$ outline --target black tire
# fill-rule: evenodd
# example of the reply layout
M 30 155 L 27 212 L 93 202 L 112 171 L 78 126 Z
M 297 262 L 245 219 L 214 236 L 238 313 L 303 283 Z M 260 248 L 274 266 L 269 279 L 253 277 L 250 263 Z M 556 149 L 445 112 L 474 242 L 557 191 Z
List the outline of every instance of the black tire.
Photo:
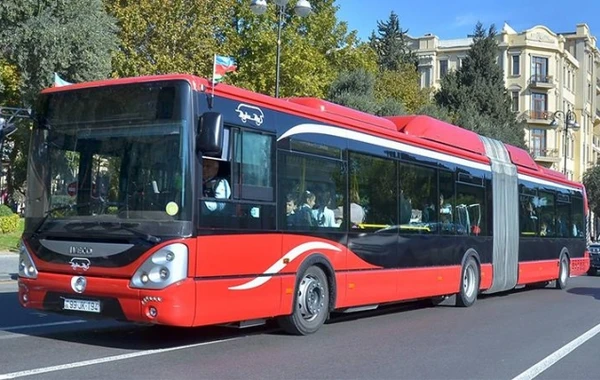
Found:
M 590 267 L 587 272 L 587 275 L 590 276 L 596 276 L 597 272 L 597 269 L 593 267 Z
M 569 260 L 566 255 L 561 255 L 559 263 L 559 274 L 555 285 L 556 289 L 562 289 L 566 288 L 570 274 L 570 269 Z
M 329 306 L 330 298 L 327 277 L 321 268 L 314 266 L 310 266 L 302 275 L 298 277 L 296 288 L 296 294 L 294 298 L 294 307 L 291 315 L 279 318 L 278 322 L 280 326 L 285 332 L 295 335 L 308 335 L 317 331 L 325 322 L 329 315 Z
M 463 307 L 470 307 L 475 303 L 479 291 L 480 279 L 480 275 L 479 268 L 475 259 L 470 255 L 465 261 L 461 273 L 461 283 L 459 292 L 456 297 L 456 306 Z

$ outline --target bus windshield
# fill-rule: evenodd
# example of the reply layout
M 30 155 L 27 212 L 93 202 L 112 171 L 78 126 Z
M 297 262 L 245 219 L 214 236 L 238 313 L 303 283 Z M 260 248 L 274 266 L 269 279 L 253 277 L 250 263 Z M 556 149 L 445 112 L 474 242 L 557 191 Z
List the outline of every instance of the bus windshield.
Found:
M 56 235 L 123 235 L 123 237 L 188 235 L 191 231 L 189 144 L 189 124 L 192 112 L 188 105 L 190 89 L 188 83 L 171 81 L 100 87 L 58 92 L 42 95 L 31 144 L 28 167 L 28 195 L 26 232 Z

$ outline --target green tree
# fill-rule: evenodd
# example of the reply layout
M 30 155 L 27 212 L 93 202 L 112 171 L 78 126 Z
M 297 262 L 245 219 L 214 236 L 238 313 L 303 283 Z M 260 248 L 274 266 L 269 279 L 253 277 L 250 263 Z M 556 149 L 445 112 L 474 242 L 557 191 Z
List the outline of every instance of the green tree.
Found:
M 584 173 L 582 181 L 586 189 L 587 198 L 589 207 L 592 212 L 598 217 L 600 216 L 600 166 L 595 166 L 589 169 Z
M 409 46 L 407 38 L 407 34 L 408 30 L 403 30 L 400 25 L 398 15 L 392 11 L 387 22 L 385 21 L 377 21 L 377 34 L 373 31 L 370 37 L 370 44 L 377 54 L 379 67 L 383 70 L 400 71 L 405 64 L 412 64 L 416 67 L 418 61 L 416 56 Z
M 376 80 L 375 75 L 364 70 L 358 70 L 342 72 L 331 85 L 327 98 L 329 101 L 368 113 L 383 116 L 388 116 L 401 115 L 406 113 L 403 104 L 392 98 L 388 98 L 378 99 L 375 95 L 375 90 Z
M 493 24 L 487 32 L 479 22 L 475 28 L 473 40 L 471 47 L 459 70 L 450 72 L 442 78 L 441 88 L 435 95 L 435 100 L 438 105 L 447 109 L 454 117 L 454 122 L 459 126 L 519 147 L 525 147 L 523 125 L 518 122 L 515 114 L 511 111 L 510 98 L 504 84 L 502 70 L 496 62 L 498 51 L 498 44 L 495 38 L 496 32 Z
M 366 44 L 360 42 L 355 31 L 349 32 L 346 23 L 338 21 L 336 14 L 339 7 L 334 5 L 334 0 L 315 0 L 310 2 L 313 9 L 308 17 L 300 17 L 294 14 L 293 6 L 286 6 L 282 26 L 280 68 L 280 96 L 307 96 L 324 97 L 330 84 L 342 70 L 364 69 L 369 72 L 377 71 L 374 51 Z M 231 83 L 258 92 L 270 95 L 275 94 L 277 33 L 278 27 L 278 11 L 271 1 L 266 12 L 258 16 L 252 13 L 247 0 L 237 0 L 230 25 L 234 25 L 224 34 L 238 63 L 238 73 L 231 77 Z
M 375 76 L 371 73 L 361 70 L 341 72 L 331 85 L 327 98 L 331 102 L 372 114 L 378 113 L 378 105 L 374 95 Z
M 81 0 L 74 2 L 66 0 L 5 0 L 0 3 L 0 44 L 3 48 L 4 61 L 0 63 L 3 84 L 2 101 L 5 105 L 8 100 L 11 106 L 32 106 L 40 90 L 51 85 L 54 72 L 58 72 L 65 80 L 76 82 L 105 78 L 110 75 L 111 61 L 111 53 L 117 45 L 115 20 L 108 15 L 101 0 Z M 10 165 L 7 175 L 7 191 L 11 197 L 15 190 L 22 192 L 26 175 L 26 165 L 30 123 L 23 123 L 7 142 L 7 146 L 11 147 L 9 154 Z M 15 90 L 15 77 L 18 84 L 18 91 Z
M 407 112 L 414 113 L 427 104 L 431 103 L 430 92 L 426 89 L 421 89 L 419 84 L 420 76 L 413 65 L 405 63 L 396 70 L 385 70 L 380 72 L 377 76 L 375 87 L 375 95 L 380 102 L 386 99 L 393 99 L 404 106 Z
M 391 11 L 390 18 L 386 21 L 378 21 L 378 34 L 372 33 L 370 40 L 370 46 L 376 52 L 379 71 L 376 79 L 375 90 L 375 95 L 378 100 L 392 99 L 403 105 L 406 112 L 413 113 L 431 101 L 429 89 L 420 89 L 420 76 L 418 70 L 418 61 L 416 55 L 410 48 L 407 37 L 407 31 L 400 27 L 398 15 Z
M 9 63 L 4 59 L 0 59 L 0 105 L 9 106 L 18 104 L 20 100 L 20 92 L 19 83 L 20 79 L 18 74 L 18 70 L 16 66 Z
M 105 0 L 109 13 L 118 19 L 120 44 L 119 49 L 115 51 L 112 62 L 114 76 L 121 77 L 173 73 L 186 73 L 208 77 L 212 73 L 214 54 L 227 55 L 231 53 L 224 36 L 228 29 L 232 28 L 230 21 L 235 0 L 206 1 L 202 0 Z

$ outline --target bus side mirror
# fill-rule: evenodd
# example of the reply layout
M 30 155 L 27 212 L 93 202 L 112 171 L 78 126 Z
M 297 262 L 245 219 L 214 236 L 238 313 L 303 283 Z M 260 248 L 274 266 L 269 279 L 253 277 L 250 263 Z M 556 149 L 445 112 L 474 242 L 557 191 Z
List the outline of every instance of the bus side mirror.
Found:
M 224 132 L 223 118 L 221 114 L 216 112 L 207 112 L 200 116 L 198 123 L 198 127 L 196 141 L 197 151 L 201 152 L 203 156 L 216 157 L 220 157 L 222 153 Z

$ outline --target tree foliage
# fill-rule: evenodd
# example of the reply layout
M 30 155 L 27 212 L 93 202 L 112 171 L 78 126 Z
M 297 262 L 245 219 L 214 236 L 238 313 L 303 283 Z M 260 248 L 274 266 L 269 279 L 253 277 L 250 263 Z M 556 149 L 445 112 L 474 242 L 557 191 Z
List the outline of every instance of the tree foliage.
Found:
M 409 46 L 407 39 L 407 34 L 408 30 L 403 30 L 400 25 L 398 15 L 392 11 L 389 17 L 388 21 L 377 21 L 377 34 L 373 31 L 370 37 L 370 44 L 377 54 L 379 67 L 383 70 L 402 71 L 404 64 L 412 64 L 416 67 L 418 61 L 416 56 Z
M 385 70 L 378 73 L 375 88 L 375 95 L 378 100 L 392 99 L 403 105 L 408 113 L 414 113 L 421 108 L 430 102 L 430 92 L 426 89 L 421 89 L 419 85 L 420 76 L 412 64 L 405 63 L 396 70 Z
M 426 89 L 420 89 L 420 76 L 417 70 L 418 59 L 409 46 L 406 33 L 408 32 L 400 27 L 398 15 L 391 11 L 388 21 L 378 21 L 378 35 L 373 32 L 370 38 L 370 45 L 376 53 L 379 72 L 377 76 L 375 87 L 375 95 L 379 102 L 391 99 L 403 105 L 406 112 L 412 113 L 430 102 L 430 92 Z
M 328 94 L 327 99 L 335 103 L 365 112 L 377 115 L 384 116 L 402 115 L 406 113 L 404 106 L 395 99 L 391 98 L 378 99 L 375 95 L 376 78 L 374 74 L 363 70 L 355 70 L 341 73 L 332 84 Z
M 16 66 L 9 63 L 4 59 L 0 59 L 0 105 L 10 106 L 12 105 L 19 104 L 20 100 L 20 91 L 19 83 L 20 79 L 18 74 L 18 70 Z
M 282 26 L 281 39 L 280 74 L 280 96 L 307 96 L 324 97 L 330 84 L 341 70 L 362 69 L 371 72 L 376 71 L 375 54 L 369 46 L 359 42 L 356 31 L 348 32 L 347 23 L 338 21 L 336 14 L 339 7 L 334 5 L 334 0 L 311 0 L 313 11 L 308 17 L 298 17 L 291 6 L 285 8 Z M 278 28 L 278 10 L 271 1 L 265 14 L 259 16 L 252 14 L 247 1 L 238 0 L 234 12 L 235 16 L 231 23 L 234 27 L 229 29 L 226 34 L 226 40 L 233 46 L 232 51 L 239 64 L 238 72 L 230 81 L 235 84 L 254 91 L 271 95 L 275 94 L 277 36 Z
M 600 166 L 594 166 L 593 168 L 589 169 L 584 173 L 583 178 L 583 183 L 586 189 L 587 197 L 590 210 L 597 216 L 600 216 Z
M 105 78 L 110 74 L 110 54 L 116 47 L 116 29 L 115 20 L 107 15 L 102 0 L 82 0 L 74 2 L 66 0 L 5 0 L 0 5 L 0 43 L 4 50 L 4 55 L 9 63 L 17 67 L 20 79 L 21 97 L 23 104 L 32 104 L 38 92 L 52 83 L 53 73 L 57 72 L 65 79 L 74 82 Z
M 524 147 L 524 128 L 516 119 L 516 115 L 511 110 L 510 99 L 504 84 L 502 70 L 496 62 L 498 47 L 495 37 L 496 33 L 493 24 L 487 32 L 479 22 L 475 29 L 472 45 L 460 69 L 449 73 L 442 78 L 441 88 L 435 95 L 436 104 L 446 108 L 455 116 L 454 122 L 462 127 L 519 147 Z
M 208 77 L 212 71 L 214 54 L 227 55 L 231 52 L 224 37 L 227 29 L 231 29 L 232 10 L 236 0 L 207 1 L 203 0 L 105 0 L 109 13 L 118 19 L 120 44 L 112 59 L 114 77 L 120 77 L 172 73 L 186 73 Z
M 2 94 L 1 101 L 4 105 L 29 107 L 33 105 L 36 97 L 40 90 L 51 85 L 54 71 L 58 73 L 66 80 L 76 82 L 105 78 L 110 75 L 111 61 L 111 53 L 117 46 L 116 28 L 115 20 L 108 15 L 101 0 L 80 0 L 75 2 L 66 0 L 5 0 L 0 3 L 0 44 L 4 58 L 0 63 L 0 80 L 2 84 Z M 12 148 L 8 155 L 11 164 L 7 174 L 7 189 L 10 196 L 16 191 L 24 192 L 23 188 L 26 175 L 26 164 L 30 122 L 21 122 L 19 127 L 6 144 Z

